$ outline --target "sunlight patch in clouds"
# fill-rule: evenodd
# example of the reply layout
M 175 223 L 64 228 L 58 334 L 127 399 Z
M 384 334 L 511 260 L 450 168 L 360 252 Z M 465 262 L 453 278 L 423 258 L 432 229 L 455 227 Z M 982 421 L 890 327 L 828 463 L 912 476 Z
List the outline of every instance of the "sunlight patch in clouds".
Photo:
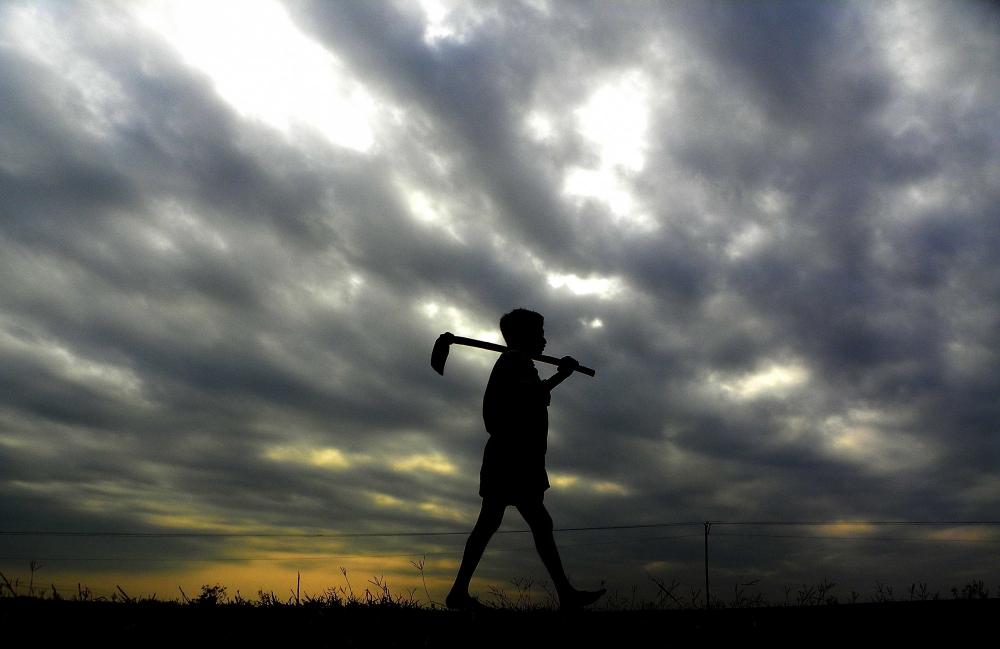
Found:
M 365 277 L 358 272 L 352 272 L 339 276 L 332 272 L 319 272 L 316 277 L 304 278 L 300 283 L 300 288 L 306 295 L 308 300 L 316 306 L 337 311 L 341 311 L 350 307 L 353 303 L 364 295 L 366 282 Z M 328 270 L 323 267 L 322 271 Z
M 627 184 L 612 171 L 604 169 L 588 169 L 576 167 L 570 169 L 565 176 L 562 191 L 566 196 L 576 199 L 577 205 L 582 205 L 584 199 L 596 200 L 606 206 L 617 223 L 632 226 L 641 231 L 652 231 L 656 229 L 656 222 L 652 217 L 641 211 L 639 205 Z
M 84 358 L 57 341 L 39 339 L 29 340 L 16 335 L 0 322 L 0 349 L 7 353 L 34 359 L 64 380 L 92 391 L 100 392 L 111 398 L 119 399 L 124 396 L 131 398 L 135 404 L 148 404 L 143 396 L 143 381 L 129 368 Z
M 925 441 L 909 434 L 901 428 L 898 418 L 874 409 L 855 408 L 842 415 L 831 416 L 822 421 L 819 428 L 826 451 L 836 457 L 858 464 L 878 473 L 889 473 L 917 469 L 934 460 L 937 451 Z
M 239 2 L 176 2 L 153 0 L 135 6 L 134 10 L 141 21 L 167 39 L 182 55 L 187 63 L 201 70 L 210 77 L 220 95 L 244 116 L 260 120 L 288 135 L 303 127 L 316 129 L 335 144 L 361 152 L 369 152 L 376 143 L 372 124 L 377 103 L 360 83 L 352 78 L 333 54 L 299 30 L 283 7 L 273 0 L 246 0 Z
M 942 62 L 937 54 L 940 50 L 933 46 L 935 17 L 929 14 L 928 9 L 932 7 L 932 3 L 896 2 L 881 3 L 874 24 L 881 35 L 878 42 L 882 43 L 889 67 L 905 85 L 909 90 L 919 92 L 928 90 L 935 82 L 942 68 Z
M 555 134 L 555 128 L 552 120 L 550 116 L 540 111 L 532 111 L 524 122 L 530 137 L 534 140 L 540 142 L 545 142 L 551 139 Z
M 562 274 L 549 272 L 546 276 L 546 280 L 549 286 L 555 289 L 565 289 L 578 296 L 595 296 L 602 299 L 609 299 L 618 295 L 622 290 L 621 279 L 604 277 L 593 275 L 586 278 L 582 278 L 574 274 Z
M 444 231 L 453 239 L 459 242 L 463 241 L 454 226 L 454 220 L 444 202 L 429 195 L 425 192 L 401 180 L 397 180 L 395 184 L 412 217 L 420 224 L 438 228 Z
M 499 317 L 503 314 L 497 314 L 497 324 L 488 325 L 483 318 L 473 316 L 458 307 L 442 304 L 436 301 L 427 301 L 418 305 L 417 309 L 425 319 L 433 323 L 434 329 L 441 333 L 449 331 L 456 335 L 467 337 L 498 344 L 504 344 L 499 329 Z M 473 357 L 488 359 L 487 356 L 478 355 Z M 487 361 L 492 365 L 493 360 Z
M 628 183 L 629 177 L 642 171 L 646 162 L 646 141 L 649 117 L 649 82 L 640 71 L 628 71 L 616 79 L 597 88 L 583 105 L 574 111 L 579 134 L 591 147 L 598 159 L 596 167 L 572 167 L 565 173 L 562 190 L 564 195 L 576 200 L 579 204 L 588 199 L 602 203 L 610 212 L 616 223 L 647 232 L 657 229 L 656 219 L 644 211 Z
M 128 227 L 139 228 L 148 246 L 158 253 L 181 253 L 194 241 L 201 245 L 206 245 L 220 253 L 229 252 L 229 244 L 220 230 L 210 225 L 207 220 L 196 214 L 178 200 L 166 199 L 152 202 L 156 218 L 147 224 L 130 221 Z
M 133 107 L 120 80 L 111 76 L 81 50 L 82 45 L 72 32 L 72 26 L 63 24 L 42 6 L 12 4 L 0 10 L 0 50 L 11 48 L 30 59 L 51 69 L 66 85 L 60 108 L 66 111 L 80 129 L 92 136 L 100 138 L 110 136 L 115 128 L 128 122 L 133 112 Z M 126 28 L 121 20 L 114 17 L 110 11 L 102 11 L 98 4 L 96 18 L 100 21 L 102 30 L 110 35 Z M 24 155 L 14 159 L 0 155 L 0 166 L 16 169 L 29 162 L 31 155 Z
M 475 31 L 490 17 L 496 17 L 497 12 L 487 7 L 484 9 L 485 4 L 463 3 L 452 0 L 416 0 L 423 12 L 425 24 L 423 40 L 427 45 L 436 46 L 444 41 L 459 43 L 465 43 Z
M 808 382 L 811 374 L 804 365 L 798 362 L 789 363 L 770 363 L 760 371 L 733 376 L 715 372 L 710 373 L 708 379 L 709 384 L 731 397 L 742 400 L 748 400 L 764 397 L 784 396 Z
M 457 39 L 456 26 L 448 23 L 449 8 L 440 0 L 417 0 L 425 16 L 425 28 L 423 38 L 425 43 L 432 45 L 442 40 L 449 39 Z
M 641 171 L 645 165 L 646 134 L 649 115 L 649 83 L 640 71 L 629 71 L 612 82 L 600 86 L 583 105 L 574 111 L 580 133 L 596 150 L 599 156 L 601 169 L 621 168 L 626 171 L 635 172 Z
M 726 256 L 731 260 L 738 260 L 745 257 L 753 255 L 754 251 L 761 247 L 768 239 L 766 230 L 756 223 L 751 223 L 737 231 L 735 235 L 731 237 L 725 249 Z

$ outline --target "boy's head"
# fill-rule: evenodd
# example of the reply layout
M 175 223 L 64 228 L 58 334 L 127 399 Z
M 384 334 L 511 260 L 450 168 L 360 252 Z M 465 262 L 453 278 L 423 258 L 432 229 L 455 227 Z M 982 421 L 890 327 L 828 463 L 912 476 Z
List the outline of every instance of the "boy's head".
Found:
M 539 353 L 544 349 L 546 342 L 544 338 L 544 319 L 542 315 L 536 312 L 521 308 L 517 308 L 503 316 L 500 320 L 500 329 L 508 347 L 532 353 Z

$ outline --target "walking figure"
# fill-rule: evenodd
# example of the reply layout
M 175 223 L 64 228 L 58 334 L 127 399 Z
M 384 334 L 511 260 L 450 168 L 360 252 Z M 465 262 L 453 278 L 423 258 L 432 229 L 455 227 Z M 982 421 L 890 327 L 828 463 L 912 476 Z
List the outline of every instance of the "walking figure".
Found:
M 500 356 L 493 368 L 483 399 L 483 418 L 489 437 L 485 448 L 480 477 L 481 512 L 467 542 L 456 580 L 445 601 L 448 608 L 474 610 L 487 608 L 468 593 L 472 576 L 493 534 L 499 529 L 507 506 L 514 505 L 530 527 L 536 548 L 556 587 L 561 609 L 578 609 L 595 602 L 606 590 L 582 591 L 574 589 L 566 575 L 554 540 L 552 519 L 543 503 L 544 491 L 550 487 L 545 468 L 550 391 L 573 373 L 578 364 L 571 356 L 562 357 L 557 373 L 545 380 L 541 380 L 531 358 L 531 354 L 540 354 L 546 345 L 543 315 L 524 309 L 516 309 L 500 318 L 500 329 L 509 349 Z

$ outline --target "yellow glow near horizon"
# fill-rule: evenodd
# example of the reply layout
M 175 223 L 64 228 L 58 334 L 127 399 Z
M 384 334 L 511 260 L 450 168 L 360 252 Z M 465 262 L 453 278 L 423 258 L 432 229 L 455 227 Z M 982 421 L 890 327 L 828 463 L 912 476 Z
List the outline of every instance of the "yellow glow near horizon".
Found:
M 298 463 L 316 467 L 334 470 L 348 469 L 354 463 L 348 456 L 338 449 L 332 447 L 316 448 L 289 446 L 276 446 L 268 449 L 263 453 L 264 457 L 273 461 Z
M 370 494 L 370 497 L 375 505 L 382 508 L 405 508 L 406 502 L 394 496 L 387 494 L 378 492 Z
M 426 513 L 436 518 L 443 519 L 460 523 L 465 523 L 469 521 L 470 517 L 460 509 L 449 507 L 438 502 L 426 501 L 417 505 L 418 510 Z
M 472 515 L 457 508 L 448 506 L 436 501 L 422 501 L 418 502 L 405 500 L 392 495 L 380 492 L 369 492 L 368 496 L 376 507 L 384 509 L 390 509 L 408 512 L 423 512 L 435 518 L 455 522 L 467 522 L 472 519 Z
M 162 36 L 181 53 L 186 62 L 210 77 L 219 95 L 244 116 L 260 120 L 288 135 L 300 128 L 315 129 L 335 144 L 361 152 L 369 152 L 376 142 L 372 126 L 377 103 L 360 82 L 352 78 L 337 58 L 296 26 L 285 8 L 273 0 L 244 0 L 240 2 L 149 0 L 132 8 L 141 22 Z
M 625 496 L 629 493 L 626 487 L 616 482 L 608 481 L 600 481 L 593 484 L 592 489 L 597 493 L 605 495 L 610 495 Z
M 828 535 L 849 537 L 856 536 L 861 536 L 875 531 L 876 527 L 869 524 L 846 521 L 833 524 L 822 528 L 824 533 Z
M 926 534 L 927 538 L 938 541 L 971 541 L 975 542 L 990 541 L 995 541 L 999 540 L 995 532 L 983 527 L 954 527 L 945 529 L 931 530 Z
M 553 488 L 562 489 L 572 488 L 579 480 L 577 476 L 562 474 L 557 474 L 549 473 L 549 480 L 550 484 Z
M 356 595 L 361 597 L 373 576 L 385 577 L 392 593 L 399 596 L 416 588 L 416 597 L 425 604 L 424 585 L 419 573 L 410 562 L 421 556 L 366 556 L 364 547 L 329 554 L 317 553 L 306 556 L 283 556 L 279 553 L 255 552 L 244 559 L 198 561 L 179 569 L 172 565 L 166 570 L 159 568 L 160 562 L 151 563 L 148 570 L 132 572 L 121 570 L 108 571 L 68 570 L 46 565 L 46 591 L 49 583 L 56 583 L 62 596 L 75 595 L 78 583 L 91 589 L 93 594 L 107 597 L 116 592 L 118 584 L 132 597 L 148 596 L 155 593 L 160 601 L 181 600 L 181 590 L 190 598 L 197 597 L 203 585 L 219 584 L 226 587 L 228 599 L 234 597 L 238 591 L 245 598 L 257 600 L 259 591 L 273 592 L 283 601 L 287 601 L 296 588 L 298 572 L 301 576 L 301 595 L 318 595 L 330 588 L 347 590 L 347 582 L 339 568 L 345 567 Z M 427 585 L 435 599 L 442 599 L 453 581 L 457 560 L 448 558 L 429 558 L 424 562 Z
M 390 461 L 391 468 L 396 471 L 418 473 L 433 473 L 441 475 L 452 475 L 457 473 L 457 468 L 445 455 L 438 453 L 416 454 L 401 457 Z
M 619 483 L 611 481 L 589 481 L 579 476 L 565 473 L 549 473 L 548 477 L 550 485 L 553 489 L 564 490 L 587 491 L 595 494 L 604 495 L 625 496 L 629 494 L 628 488 Z

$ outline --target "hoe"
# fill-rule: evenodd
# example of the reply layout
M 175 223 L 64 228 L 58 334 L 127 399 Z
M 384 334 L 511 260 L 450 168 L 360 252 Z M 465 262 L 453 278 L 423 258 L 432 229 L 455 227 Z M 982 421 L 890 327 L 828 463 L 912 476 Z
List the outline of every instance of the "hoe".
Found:
M 451 344 L 456 344 L 484 349 L 501 353 L 508 351 L 508 347 L 502 345 L 456 336 L 448 331 L 439 336 L 434 345 L 431 358 L 431 365 L 437 373 L 443 375 Z M 534 354 L 530 357 L 536 361 L 558 366 L 562 359 L 546 355 Z M 574 370 L 592 377 L 595 377 L 595 370 L 584 366 L 578 366 Z

